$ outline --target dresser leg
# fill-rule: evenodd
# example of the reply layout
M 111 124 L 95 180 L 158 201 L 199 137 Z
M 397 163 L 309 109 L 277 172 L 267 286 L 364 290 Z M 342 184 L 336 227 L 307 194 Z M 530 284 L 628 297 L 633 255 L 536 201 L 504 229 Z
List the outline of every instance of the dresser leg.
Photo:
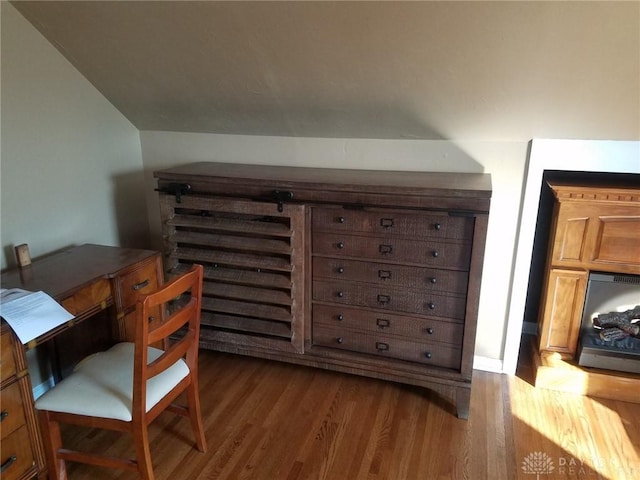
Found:
M 456 398 L 457 417 L 461 419 L 467 420 L 469 416 L 470 405 L 471 389 L 466 387 L 458 387 L 455 394 Z

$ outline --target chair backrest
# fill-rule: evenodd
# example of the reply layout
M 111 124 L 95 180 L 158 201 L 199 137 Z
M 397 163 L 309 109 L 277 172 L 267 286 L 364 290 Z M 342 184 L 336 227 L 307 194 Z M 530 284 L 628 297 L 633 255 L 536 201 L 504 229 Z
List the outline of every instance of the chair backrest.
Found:
M 134 369 L 133 412 L 144 415 L 145 411 L 147 381 L 170 367 L 183 357 L 192 376 L 197 376 L 201 300 L 202 296 L 203 266 L 194 264 L 187 272 L 165 284 L 156 291 L 141 298 L 136 305 L 136 323 Z M 148 347 L 162 343 L 164 351 L 159 357 L 150 362 L 148 360 Z M 179 332 L 174 341 L 169 341 L 169 337 Z M 159 318 L 156 312 L 161 312 Z

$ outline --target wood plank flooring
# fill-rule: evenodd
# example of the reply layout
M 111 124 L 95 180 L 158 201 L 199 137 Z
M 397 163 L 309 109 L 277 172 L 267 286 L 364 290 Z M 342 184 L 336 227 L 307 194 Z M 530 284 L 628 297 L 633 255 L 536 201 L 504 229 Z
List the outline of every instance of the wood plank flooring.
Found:
M 311 479 L 340 480 L 411 480 L 460 479 L 480 480 L 589 479 L 623 480 L 640 478 L 640 417 L 637 404 L 595 399 L 535 388 L 529 382 L 530 369 L 525 361 L 515 377 L 475 371 L 469 421 L 456 419 L 452 405 L 423 389 L 315 369 L 202 350 L 200 358 L 200 390 L 209 451 L 205 455 L 195 450 L 188 421 L 165 413 L 151 426 L 150 435 L 156 480 L 210 480 L 217 479 L 294 480 Z M 67 445 L 131 456 L 131 439 L 114 433 L 66 427 L 62 432 Z M 69 480 L 136 479 L 136 474 L 69 463 Z

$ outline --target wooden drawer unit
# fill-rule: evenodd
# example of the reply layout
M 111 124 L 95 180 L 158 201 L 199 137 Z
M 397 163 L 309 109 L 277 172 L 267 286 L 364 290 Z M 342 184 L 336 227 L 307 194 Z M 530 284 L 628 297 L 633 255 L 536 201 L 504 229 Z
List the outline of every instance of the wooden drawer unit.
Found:
M 324 325 L 336 328 L 343 328 L 353 330 L 360 330 L 372 333 L 378 333 L 412 339 L 419 342 L 440 343 L 455 345 L 460 345 L 464 330 L 464 325 L 460 322 L 443 321 L 438 319 L 419 316 L 400 315 L 371 309 L 365 309 L 353 307 L 344 307 L 337 305 L 314 304 L 313 309 L 313 322 L 314 330 L 317 326 Z
M 7 325 L 3 323 L 0 335 L 0 343 L 2 362 L 0 366 L 2 381 L 1 385 L 0 420 L 0 449 L 1 479 L 6 480 L 24 480 L 34 477 L 40 471 L 44 464 L 44 459 L 39 440 L 39 434 L 31 394 L 31 387 L 23 349 Z
M 464 271 L 449 270 L 364 261 L 325 257 L 313 257 L 313 264 L 314 278 L 335 281 L 363 282 L 389 287 L 412 288 L 419 289 L 425 292 L 441 292 L 449 294 L 462 296 L 466 295 L 468 280 L 468 274 Z
M 318 325 L 314 324 L 314 341 L 319 345 L 355 352 L 420 363 L 425 365 L 455 369 L 460 368 L 461 358 L 461 349 L 453 345 L 435 343 L 431 344 L 413 341 L 406 337 L 398 337 L 381 334 L 371 334 L 358 330 L 331 327 L 324 325 Z
M 463 270 L 468 270 L 470 258 L 470 244 L 448 242 L 444 241 L 425 241 L 410 239 L 384 236 L 370 236 L 315 232 L 313 236 L 313 246 L 314 254 L 321 255 L 371 259 L 381 261 L 411 265 L 420 265 Z
M 201 347 L 329 369 L 427 387 L 452 400 L 461 418 L 468 416 L 480 281 L 491 191 L 489 175 L 406 172 L 387 172 L 197 163 L 157 172 L 166 272 L 177 272 L 196 262 L 206 265 L 202 316 Z

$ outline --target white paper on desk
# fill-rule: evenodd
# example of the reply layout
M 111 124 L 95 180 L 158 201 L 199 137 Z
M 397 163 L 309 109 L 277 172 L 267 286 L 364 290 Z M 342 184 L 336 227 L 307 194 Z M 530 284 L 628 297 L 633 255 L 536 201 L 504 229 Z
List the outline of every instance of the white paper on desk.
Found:
M 66 310 L 51 297 L 42 291 L 36 292 L 29 292 L 19 289 L 5 289 L 0 292 L 0 314 L 11 327 L 24 345 L 60 325 L 74 318 L 74 316 Z

